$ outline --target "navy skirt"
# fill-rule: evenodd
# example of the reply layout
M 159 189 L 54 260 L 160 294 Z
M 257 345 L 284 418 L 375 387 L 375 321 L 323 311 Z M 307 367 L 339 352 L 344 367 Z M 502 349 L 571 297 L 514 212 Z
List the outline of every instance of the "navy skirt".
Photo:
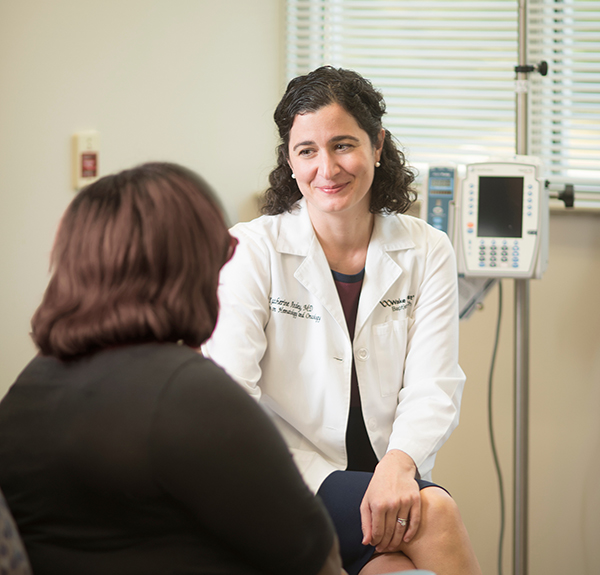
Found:
M 363 535 L 361 526 L 360 505 L 373 475 L 371 472 L 359 471 L 335 471 L 327 477 L 320 487 L 317 494 L 320 496 L 332 519 L 339 539 L 341 555 L 344 569 L 351 575 L 357 575 L 364 566 L 371 558 L 375 550 L 373 546 L 362 544 Z M 421 489 L 432 486 L 441 487 L 434 483 L 415 478 Z

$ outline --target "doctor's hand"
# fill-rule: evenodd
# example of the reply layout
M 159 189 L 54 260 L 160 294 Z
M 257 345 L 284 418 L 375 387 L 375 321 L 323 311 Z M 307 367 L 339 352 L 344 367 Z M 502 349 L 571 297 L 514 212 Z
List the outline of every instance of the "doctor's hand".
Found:
M 417 534 L 421 516 L 421 498 L 418 484 L 415 480 L 416 466 L 411 457 L 399 450 L 392 450 L 384 456 L 375 469 L 373 477 L 368 487 L 360 507 L 363 536 L 362 544 L 375 546 L 378 553 L 398 551 L 403 541 L 407 543 Z M 399 518 L 405 520 L 405 526 L 398 522 Z

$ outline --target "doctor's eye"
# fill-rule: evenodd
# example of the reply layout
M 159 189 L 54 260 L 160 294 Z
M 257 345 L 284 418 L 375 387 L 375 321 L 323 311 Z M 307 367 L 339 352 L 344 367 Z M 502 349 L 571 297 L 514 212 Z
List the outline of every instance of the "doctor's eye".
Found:
M 298 151 L 298 156 L 303 157 L 309 157 L 314 154 L 315 150 L 311 148 L 304 148 Z

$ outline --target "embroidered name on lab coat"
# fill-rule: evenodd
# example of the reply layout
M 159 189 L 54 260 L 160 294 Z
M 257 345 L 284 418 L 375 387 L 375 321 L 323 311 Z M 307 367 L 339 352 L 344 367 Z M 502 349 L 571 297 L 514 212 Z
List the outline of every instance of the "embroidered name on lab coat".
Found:
M 413 301 L 415 296 L 414 295 L 409 295 L 405 298 L 389 299 L 380 300 L 379 303 L 382 307 L 387 308 L 391 308 L 392 312 L 400 311 L 404 310 L 413 305 Z
M 321 322 L 321 317 L 313 312 L 313 304 L 303 304 L 298 302 L 285 300 L 285 298 L 271 297 L 269 302 L 271 311 L 274 313 L 282 314 L 290 316 L 295 319 L 303 319 L 315 321 L 317 323 Z

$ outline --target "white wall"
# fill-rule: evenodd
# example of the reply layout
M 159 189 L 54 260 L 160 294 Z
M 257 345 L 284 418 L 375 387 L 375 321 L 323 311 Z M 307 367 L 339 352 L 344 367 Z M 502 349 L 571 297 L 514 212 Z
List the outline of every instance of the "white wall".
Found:
M 272 113 L 281 93 L 281 4 L 280 0 L 1 0 L 0 5 L 0 318 L 0 395 L 5 390 L 35 351 L 28 338 L 29 320 L 41 298 L 47 279 L 48 257 L 58 220 L 74 193 L 71 188 L 70 134 L 83 129 L 98 129 L 101 140 L 100 163 L 102 175 L 149 160 L 176 161 L 200 172 L 219 193 L 233 222 L 251 194 L 265 187 L 267 175 L 274 161 L 276 141 Z
M 70 135 L 77 130 L 93 128 L 100 132 L 102 174 L 149 160 L 174 160 L 197 170 L 218 190 L 233 221 L 244 217 L 252 194 L 264 188 L 277 145 L 271 114 L 282 92 L 282 0 L 0 0 L 0 397 L 35 352 L 28 336 L 29 320 L 39 302 L 47 280 L 48 257 L 58 219 L 73 196 L 70 184 Z M 597 293 L 600 282 L 600 220 L 594 214 L 553 215 L 551 220 L 550 267 L 545 277 L 531 286 L 531 416 L 530 575 L 600 574 L 600 491 L 597 484 L 600 473 L 600 303 Z M 461 325 L 461 362 L 468 376 L 460 425 L 438 457 L 434 478 L 450 489 L 459 504 L 485 574 L 495 573 L 498 526 L 498 496 L 486 428 L 487 377 L 497 307 L 495 291 L 488 297 L 483 310 Z M 494 392 L 495 420 L 509 508 L 505 550 L 505 574 L 511 573 L 512 409 L 512 282 L 505 281 L 504 317 Z

